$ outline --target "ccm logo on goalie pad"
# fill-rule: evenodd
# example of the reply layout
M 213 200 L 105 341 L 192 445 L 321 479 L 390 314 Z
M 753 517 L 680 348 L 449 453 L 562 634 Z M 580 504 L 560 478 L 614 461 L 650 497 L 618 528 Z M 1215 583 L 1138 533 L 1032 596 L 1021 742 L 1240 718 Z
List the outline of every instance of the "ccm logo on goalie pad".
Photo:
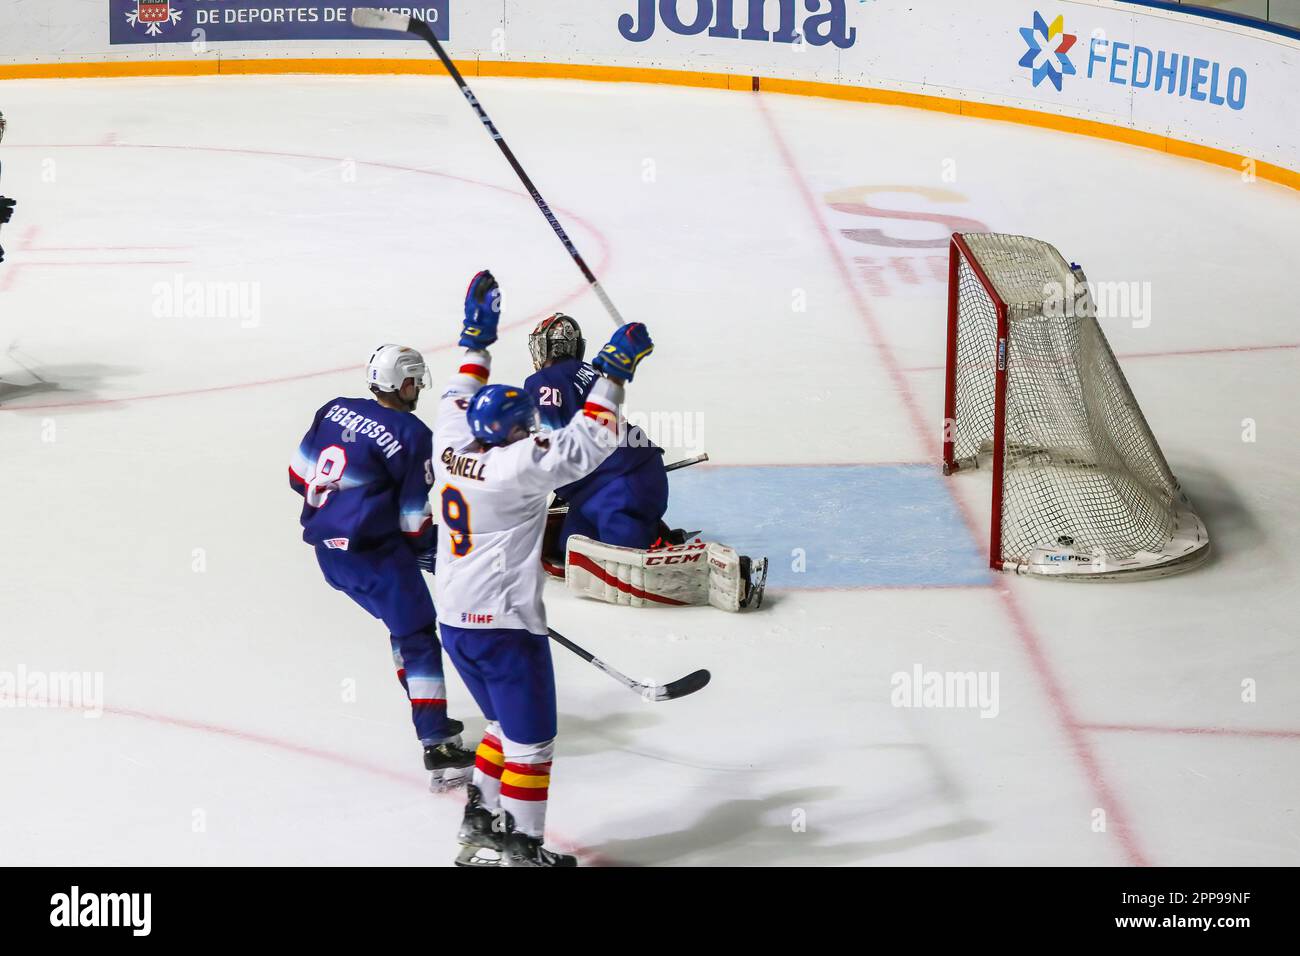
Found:
M 699 553 L 689 554 L 651 555 L 645 559 L 644 566 L 648 567 L 653 566 L 679 565 L 697 562 L 704 556 Z
M 698 541 L 687 544 L 665 547 L 644 553 L 643 567 L 683 565 L 698 562 L 707 552 L 707 544 Z
M 698 556 L 707 552 L 708 545 L 698 540 L 687 544 L 658 547 L 651 550 L 637 553 L 651 556 L 680 555 L 693 552 Z

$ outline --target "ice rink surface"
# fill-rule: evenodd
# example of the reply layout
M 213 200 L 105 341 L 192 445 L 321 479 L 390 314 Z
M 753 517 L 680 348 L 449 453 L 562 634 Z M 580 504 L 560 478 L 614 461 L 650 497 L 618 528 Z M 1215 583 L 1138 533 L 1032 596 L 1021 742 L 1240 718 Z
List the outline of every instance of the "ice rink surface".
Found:
M 629 674 L 663 681 L 708 666 L 714 684 L 681 702 L 647 704 L 557 647 L 561 729 L 551 795 L 550 840 L 602 864 L 1300 864 L 1300 666 L 1296 654 L 1299 439 L 1293 407 L 1300 345 L 1290 279 L 1300 272 L 1300 195 L 1225 169 L 1050 131 L 895 108 L 772 95 L 500 78 L 474 85 L 626 316 L 649 323 L 658 346 L 628 394 L 673 458 L 708 450 L 714 464 L 674 475 L 670 521 L 773 559 L 768 605 L 746 616 L 705 609 L 634 610 L 584 602 L 549 584 L 550 623 Z M 557 308 L 576 315 L 594 345 L 610 324 L 502 159 L 446 78 L 227 78 L 4 83 L 3 192 L 20 203 L 0 238 L 0 501 L 0 674 L 73 672 L 103 675 L 102 715 L 12 695 L 0 703 L 0 862 L 19 864 L 449 864 L 462 798 L 430 796 L 382 626 L 325 585 L 299 530 L 286 461 L 320 403 L 364 390 L 360 366 L 382 340 L 423 348 L 436 379 L 450 373 L 465 282 L 483 266 L 501 278 L 508 328 L 495 352 L 498 382 L 526 375 L 526 329 Z M 1046 238 L 1098 280 L 1150 283 L 1151 320 L 1102 322 L 1152 427 L 1215 541 L 1212 562 L 1190 575 L 1147 583 L 1081 586 L 997 576 L 986 570 L 989 477 L 939 474 L 947 235 L 957 228 Z M 919 669 L 997 675 L 997 711 L 893 707 L 894 675 Z M 187 308 L 188 294 L 237 282 L 239 309 Z M 451 711 L 482 731 L 466 692 L 450 677 Z

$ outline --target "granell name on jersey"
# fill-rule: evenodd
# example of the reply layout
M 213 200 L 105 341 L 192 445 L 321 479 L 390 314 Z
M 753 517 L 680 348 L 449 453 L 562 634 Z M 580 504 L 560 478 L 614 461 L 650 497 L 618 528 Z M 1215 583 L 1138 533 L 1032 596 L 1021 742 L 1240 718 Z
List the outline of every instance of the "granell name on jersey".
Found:
M 359 438 L 372 438 L 383 452 L 386 458 L 391 458 L 402 451 L 403 447 L 395 435 L 388 431 L 382 423 L 363 416 L 359 413 L 350 411 L 347 407 L 335 404 L 322 420 L 337 422 L 345 434 L 345 439 L 350 441 Z
M 476 457 L 454 454 L 452 447 L 446 447 L 441 455 L 441 461 L 449 475 L 481 481 L 485 481 L 485 464 Z

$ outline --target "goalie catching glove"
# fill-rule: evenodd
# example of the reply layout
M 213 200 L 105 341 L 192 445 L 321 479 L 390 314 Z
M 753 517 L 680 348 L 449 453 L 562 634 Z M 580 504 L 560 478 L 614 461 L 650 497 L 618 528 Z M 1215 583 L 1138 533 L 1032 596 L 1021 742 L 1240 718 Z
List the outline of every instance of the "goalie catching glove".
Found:
M 604 544 L 580 535 L 573 535 L 568 539 L 565 579 L 569 590 L 614 604 L 638 607 L 711 605 L 729 611 L 760 607 L 767 575 L 767 560 L 749 558 L 724 545 L 700 541 L 647 551 Z

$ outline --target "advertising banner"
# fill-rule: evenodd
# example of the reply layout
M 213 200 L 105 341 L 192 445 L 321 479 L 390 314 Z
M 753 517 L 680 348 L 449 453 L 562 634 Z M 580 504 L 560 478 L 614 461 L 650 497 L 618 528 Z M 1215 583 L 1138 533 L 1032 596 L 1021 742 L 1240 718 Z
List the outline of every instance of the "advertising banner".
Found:
M 402 35 L 387 31 L 361 30 L 353 27 L 349 19 L 354 4 L 331 3 L 326 0 L 109 0 L 110 44 L 127 44 L 205 41 L 244 41 L 338 39 L 402 39 Z M 384 6 L 432 24 L 438 38 L 448 40 L 448 0 L 427 0 L 410 6 Z M 373 2 L 356 6 L 377 6 Z
M 411 0 L 407 6 L 385 5 L 431 23 L 455 58 L 481 63 L 536 63 L 659 70 L 804 81 L 1016 108 L 1116 126 L 1197 144 L 1300 170 L 1300 40 L 1217 20 L 1103 0 L 600 0 Z M 147 46 L 149 59 L 367 58 L 423 56 L 403 34 L 354 29 L 349 18 L 354 4 L 312 0 L 60 0 L 56 3 L 0 3 L 0 64 L 142 59 L 137 50 Z

